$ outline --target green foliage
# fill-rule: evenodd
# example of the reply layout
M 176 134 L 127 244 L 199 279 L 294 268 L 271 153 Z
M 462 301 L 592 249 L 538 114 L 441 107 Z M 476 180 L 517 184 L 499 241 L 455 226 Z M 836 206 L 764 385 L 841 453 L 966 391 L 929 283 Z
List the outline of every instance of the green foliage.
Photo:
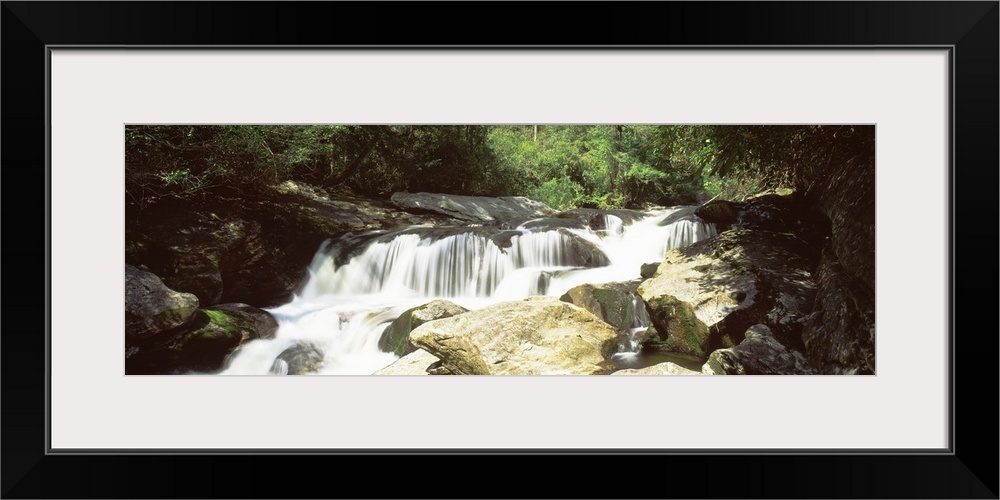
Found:
M 721 177 L 757 182 L 764 189 L 788 186 L 806 193 L 831 167 L 862 155 L 874 155 L 875 135 L 874 126 L 840 125 L 802 125 L 798 126 L 750 125 L 708 127 L 713 146 L 714 165 L 713 172 Z
M 290 179 L 332 190 L 342 190 L 375 197 L 387 197 L 397 191 L 420 191 L 492 196 L 527 195 L 556 208 L 589 207 L 608 209 L 694 203 L 716 195 L 735 199 L 778 186 L 808 188 L 831 163 L 874 150 L 874 127 L 828 126 L 526 125 L 473 126 L 469 125 L 310 125 L 264 126 L 257 125 L 125 127 L 126 193 L 130 202 L 140 206 L 162 196 L 190 196 L 220 187 L 248 193 Z
M 583 190 L 581 186 L 565 175 L 556 179 L 550 179 L 535 188 L 529 193 L 529 197 L 542 202 L 555 209 L 560 210 L 566 209 L 578 206 Z
M 165 184 L 185 184 L 191 182 L 191 175 L 190 169 L 185 168 L 159 174 Z
M 704 185 L 706 194 L 713 198 L 717 197 L 721 199 L 736 201 L 742 201 L 765 190 L 756 179 L 743 176 L 737 176 L 721 177 L 714 174 L 705 176 Z

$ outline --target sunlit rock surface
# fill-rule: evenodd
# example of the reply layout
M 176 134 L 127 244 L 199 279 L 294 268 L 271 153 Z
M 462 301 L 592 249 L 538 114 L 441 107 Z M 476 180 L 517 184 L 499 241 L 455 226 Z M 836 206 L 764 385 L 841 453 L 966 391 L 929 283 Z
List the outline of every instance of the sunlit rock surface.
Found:
M 616 342 L 617 333 L 614 328 L 582 309 L 554 298 L 537 296 L 514 302 L 504 302 L 456 316 L 428 323 L 411 332 L 411 342 L 441 359 L 442 365 L 455 374 L 472 375 L 498 374 L 521 375 L 589 375 L 609 372 L 606 360 L 613 352 Z

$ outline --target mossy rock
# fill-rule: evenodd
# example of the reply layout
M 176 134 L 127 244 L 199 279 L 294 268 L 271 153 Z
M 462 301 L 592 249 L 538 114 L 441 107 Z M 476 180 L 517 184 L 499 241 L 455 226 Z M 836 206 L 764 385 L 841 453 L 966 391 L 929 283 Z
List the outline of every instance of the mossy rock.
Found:
M 640 277 L 643 279 L 648 279 L 652 278 L 655 274 L 660 265 L 657 261 L 653 263 L 642 264 L 640 268 Z
M 637 298 L 636 290 L 640 282 L 636 281 L 581 285 L 570 289 L 567 293 L 560 297 L 561 301 L 571 303 L 587 310 L 611 325 L 619 329 L 629 329 L 635 327 L 634 322 L 637 315 L 636 303 L 643 304 Z
M 686 302 L 669 295 L 660 295 L 647 300 L 648 307 L 654 324 L 666 326 L 659 328 L 652 328 L 647 332 L 646 339 L 643 343 L 643 348 L 667 352 L 673 352 L 692 355 L 704 358 L 709 354 L 710 338 L 710 329 L 696 315 L 692 307 Z
M 214 373 L 224 368 L 228 357 L 246 341 L 261 338 L 273 338 L 278 326 L 276 320 L 267 312 L 245 304 L 225 304 L 211 308 L 197 310 L 190 321 L 179 328 L 172 330 L 139 345 L 133 347 L 134 354 L 127 358 L 126 373 L 160 374 L 165 373 Z
M 401 357 L 413 352 L 417 349 L 409 340 L 410 331 L 432 320 L 446 318 L 469 311 L 458 305 L 446 300 L 436 300 L 413 308 L 404 312 L 384 330 L 379 340 L 379 348 L 384 352 L 392 352 L 396 355 Z

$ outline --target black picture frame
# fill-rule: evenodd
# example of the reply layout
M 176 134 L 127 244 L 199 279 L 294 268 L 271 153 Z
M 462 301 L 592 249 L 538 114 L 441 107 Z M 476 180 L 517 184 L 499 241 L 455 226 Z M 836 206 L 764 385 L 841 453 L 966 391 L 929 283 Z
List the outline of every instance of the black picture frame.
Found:
M 998 54 L 1000 2 L 732 2 L 555 3 L 543 9 L 538 3 L 118 2 L 2 2 L 3 136 L 2 163 L 6 180 L 3 222 L 8 230 L 2 253 L 9 266 L 46 270 L 45 280 L 18 280 L 5 292 L 2 345 L 2 494 L 4 498 L 169 497 L 491 497 L 890 498 L 998 498 L 997 427 L 976 424 L 998 422 L 996 393 L 997 356 L 996 273 L 998 201 Z M 371 452 L 354 455 L 225 453 L 54 455 L 47 452 L 47 333 L 49 269 L 47 171 L 47 51 L 56 45 L 83 47 L 128 46 L 246 47 L 251 46 L 556 46 L 815 47 L 950 47 L 952 66 L 952 320 L 952 446 L 948 453 L 919 454 L 807 453 L 749 455 L 737 453 L 666 454 L 504 453 Z M 330 468 L 332 477 L 352 479 L 363 469 L 388 479 L 372 486 L 308 477 L 304 470 Z M 580 471 L 579 478 L 547 479 L 553 460 Z M 482 490 L 463 491 L 447 480 L 468 474 L 484 485 Z M 524 483 L 534 469 L 542 480 Z M 83 325 L 82 332 L 100 330 L 99 325 Z

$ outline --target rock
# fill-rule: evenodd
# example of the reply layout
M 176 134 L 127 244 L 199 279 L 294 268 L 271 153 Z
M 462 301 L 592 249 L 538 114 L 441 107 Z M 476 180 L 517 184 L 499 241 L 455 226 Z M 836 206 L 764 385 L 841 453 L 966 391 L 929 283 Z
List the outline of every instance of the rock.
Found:
M 522 375 L 553 374 L 581 375 L 609 373 L 610 369 L 606 359 L 612 355 L 616 345 L 617 332 L 609 325 L 583 309 L 551 297 L 536 296 L 520 301 L 504 302 L 456 316 L 427 323 L 412 331 L 409 337 L 412 343 L 439 358 L 443 367 L 455 374 L 499 374 Z
M 177 292 L 169 288 L 154 274 L 125 264 L 125 333 L 127 343 L 145 340 L 158 334 L 181 326 L 191 320 L 199 305 L 198 299 L 192 294 Z
M 126 355 L 126 372 L 134 374 L 201 373 L 214 373 L 223 369 L 227 360 L 244 342 L 260 338 L 273 338 L 278 326 L 273 317 L 265 311 L 243 304 L 227 304 L 196 311 L 192 320 L 181 327 L 134 345 Z
M 830 223 L 828 218 L 809 205 L 805 198 L 793 192 L 787 195 L 765 194 L 749 199 L 741 205 L 737 220 L 732 226 L 738 228 L 792 233 L 818 250 L 826 246 L 830 236 Z
M 510 224 L 514 227 L 520 227 L 534 231 L 548 231 L 560 228 L 573 229 L 584 229 L 588 227 L 588 222 L 575 218 L 546 217 L 546 218 L 533 219 L 525 221 L 515 221 Z
M 726 341 L 711 337 L 709 328 L 704 321 L 697 317 L 697 312 L 690 304 L 671 295 L 657 295 L 644 300 L 651 315 L 651 321 L 655 326 L 648 329 L 642 348 L 686 354 L 702 357 L 708 353 L 715 342 L 722 343 Z M 726 309 L 732 309 L 736 307 L 730 303 Z
M 204 309 L 206 313 L 216 318 L 216 323 L 227 325 L 241 332 L 243 340 L 262 339 L 274 338 L 278 328 L 278 324 L 275 318 L 266 311 L 247 304 L 237 303 L 230 303 L 217 305 Z
M 540 217 L 555 214 L 555 211 L 543 204 L 524 197 L 504 197 L 496 198 L 427 193 L 414 193 L 396 192 L 391 197 L 391 202 L 404 210 L 435 213 L 473 223 L 483 223 Z
M 707 203 L 696 209 L 695 215 L 708 222 L 715 223 L 719 228 L 720 232 L 726 229 L 737 222 L 741 204 L 723 200 L 716 200 Z
M 574 219 L 594 230 L 602 230 L 606 229 L 604 216 L 609 215 L 613 215 L 622 220 L 623 224 L 627 225 L 645 218 L 648 214 L 636 210 L 620 209 L 606 210 L 587 208 L 577 208 L 557 213 L 554 217 L 566 219 Z
M 449 317 L 467 312 L 468 310 L 447 300 L 435 300 L 426 304 L 405 311 L 384 330 L 379 340 L 378 345 L 383 352 L 392 352 L 399 356 L 404 356 L 417 350 L 409 341 L 409 335 L 412 330 L 430 321 Z
M 703 373 L 707 374 L 785 375 L 803 375 L 816 374 L 817 370 L 810 364 L 801 352 L 789 349 L 776 340 L 766 325 L 759 324 L 751 326 L 746 332 L 744 340 L 737 346 L 712 352 L 703 368 Z
M 273 338 L 278 327 L 276 320 L 267 312 L 245 304 L 226 304 L 194 311 L 189 320 L 180 325 L 151 336 L 126 338 L 126 374 L 137 374 L 213 373 L 223 369 L 227 358 L 246 341 L 261 338 Z
M 669 362 L 666 362 L 647 367 L 636 369 L 626 369 L 615 371 L 610 375 L 703 375 L 698 371 L 690 370 L 679 365 Z
M 277 358 L 272 368 L 271 373 L 277 374 L 298 375 L 302 375 L 316 371 L 323 366 L 324 354 L 317 344 L 309 342 L 299 342 L 283 351 Z
M 565 237 L 569 247 L 564 249 L 568 257 L 567 265 L 592 268 L 610 265 L 610 259 L 595 245 L 591 242 L 580 237 L 564 229 L 556 230 Z
M 831 244 L 836 258 L 850 275 L 859 279 L 871 289 L 875 290 L 876 259 L 875 252 L 876 235 L 875 230 L 876 211 L 875 206 L 875 156 L 873 150 L 855 158 L 829 168 L 826 176 L 806 197 L 828 218 L 831 230 Z
M 660 264 L 661 263 L 656 262 L 650 263 L 642 264 L 640 268 L 640 277 L 643 279 L 648 279 L 653 277 Z
M 564 220 L 563 227 L 576 228 L 582 229 L 587 228 L 600 234 L 606 236 L 612 233 L 619 234 L 622 227 L 645 218 L 647 214 L 639 211 L 622 209 L 612 210 L 606 210 L 590 208 L 577 208 L 558 213 L 555 220 Z M 553 222 L 547 224 L 552 227 L 557 227 L 561 224 Z M 525 227 L 531 227 L 529 222 Z M 545 219 L 549 221 L 554 219 Z
M 829 374 L 875 374 L 875 297 L 873 292 L 861 279 L 852 277 L 835 258 L 832 252 L 825 252 L 816 272 L 818 287 L 814 311 L 808 319 L 802 333 L 806 351 L 811 362 L 819 368 L 821 372 Z
M 289 181 L 260 191 L 246 192 L 224 186 L 213 188 L 184 198 L 164 197 L 141 208 L 126 203 L 126 263 L 144 267 L 157 274 L 172 289 L 197 295 L 202 306 L 223 302 L 238 302 L 264 307 L 286 303 L 305 280 L 309 263 L 319 248 L 328 239 L 351 232 L 367 236 L 369 231 L 433 223 L 438 224 L 457 223 L 456 219 L 438 215 L 415 215 L 384 202 L 349 196 L 330 196 L 320 189 Z
M 645 309 L 645 305 L 639 298 L 636 291 L 640 281 L 636 281 L 596 284 L 587 284 L 574 287 L 561 297 L 560 300 L 571 303 L 585 309 L 618 329 L 629 329 L 648 325 L 649 318 Z
M 240 322 L 235 315 L 231 316 L 227 313 L 220 311 L 200 310 L 197 314 L 200 318 L 198 327 L 184 333 L 167 342 L 163 350 L 159 355 L 164 357 L 163 362 L 173 367 L 175 372 L 186 372 L 208 373 L 220 371 L 224 367 L 226 358 L 241 342 L 250 338 L 251 330 L 237 326 Z
M 172 253 L 168 260 L 161 263 L 166 267 L 161 267 L 159 271 L 165 274 L 165 278 L 171 287 L 190 293 L 198 297 L 200 303 L 207 305 L 218 303 L 222 296 L 223 290 L 223 281 L 221 271 L 218 266 L 218 258 L 215 252 L 203 252 L 199 245 L 180 244 L 169 247 Z
M 693 206 L 689 207 L 683 207 L 670 214 L 657 224 L 660 226 L 667 226 L 682 220 L 702 221 L 704 220 L 700 218 L 695 214 L 699 207 Z M 712 221 L 704 221 L 708 222 Z
M 418 349 L 397 360 L 388 366 L 375 372 L 374 375 L 428 375 L 430 367 L 440 361 L 438 358 L 424 350 Z
M 714 238 L 670 251 L 652 278 L 644 281 L 637 290 L 647 306 L 655 334 L 646 339 L 645 348 L 704 357 L 716 349 L 734 346 L 743 340 L 744 332 L 752 325 L 760 323 L 769 324 L 779 340 L 794 348 L 802 348 L 801 325 L 806 315 L 810 312 L 815 293 L 811 272 L 816 263 L 814 249 L 791 234 L 733 229 L 720 234 Z

